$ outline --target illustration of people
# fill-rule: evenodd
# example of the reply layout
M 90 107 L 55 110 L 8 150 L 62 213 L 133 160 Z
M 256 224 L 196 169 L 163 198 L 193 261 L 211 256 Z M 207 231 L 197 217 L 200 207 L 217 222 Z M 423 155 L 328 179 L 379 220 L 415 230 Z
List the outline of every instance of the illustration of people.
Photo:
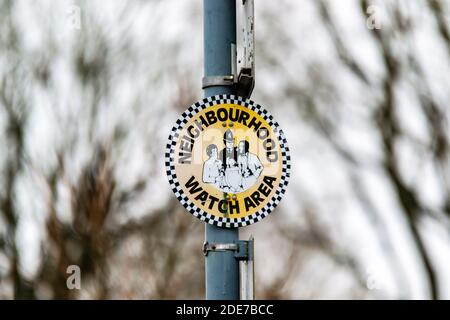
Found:
M 237 150 L 235 146 L 234 148 L 234 137 L 233 133 L 229 128 L 224 134 L 223 140 L 225 145 L 225 148 L 221 150 L 219 154 L 219 158 L 222 162 L 223 168 L 225 170 L 228 168 L 233 168 L 231 167 L 237 166 Z
M 249 141 L 243 140 L 239 142 L 237 154 L 238 154 L 237 163 L 238 161 L 238 166 L 243 177 L 242 184 L 242 189 L 245 190 L 252 186 L 256 182 L 262 171 L 263 167 L 260 161 L 256 155 L 249 152 Z
M 222 162 L 218 158 L 218 149 L 215 144 L 211 144 L 206 148 L 206 152 L 209 157 L 209 159 L 204 162 L 203 167 L 203 182 L 208 183 L 216 184 L 220 189 L 222 186 L 223 177 L 222 170 Z
M 234 136 L 232 130 L 227 130 L 224 135 L 224 141 L 225 147 L 219 153 L 216 144 L 210 144 L 206 150 L 209 159 L 204 162 L 203 167 L 203 182 L 213 184 L 222 191 L 235 193 L 244 191 L 255 184 L 263 169 L 261 162 L 256 155 L 249 152 L 249 142 L 245 140 L 240 141 L 237 147 L 234 146 Z
M 225 183 L 226 183 L 225 189 L 229 188 L 228 192 L 240 192 L 242 189 L 242 176 L 237 165 L 237 149 L 234 145 L 234 136 L 232 131 L 229 128 L 224 134 L 224 140 L 225 148 L 220 151 L 219 156 L 222 161 L 223 168 L 224 172 Z

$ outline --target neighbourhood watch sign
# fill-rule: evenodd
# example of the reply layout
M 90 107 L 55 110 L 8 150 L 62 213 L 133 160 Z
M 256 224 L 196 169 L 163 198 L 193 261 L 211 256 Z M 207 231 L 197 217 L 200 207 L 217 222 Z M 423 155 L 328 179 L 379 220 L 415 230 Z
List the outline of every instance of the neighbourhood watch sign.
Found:
M 267 110 L 250 100 L 231 95 L 218 95 L 206 98 L 190 106 L 178 119 L 170 134 L 165 155 L 165 166 L 171 188 L 182 205 L 194 216 L 207 223 L 226 228 L 240 227 L 255 223 L 268 215 L 277 206 L 285 192 L 290 174 L 290 157 L 286 139 L 280 127 Z

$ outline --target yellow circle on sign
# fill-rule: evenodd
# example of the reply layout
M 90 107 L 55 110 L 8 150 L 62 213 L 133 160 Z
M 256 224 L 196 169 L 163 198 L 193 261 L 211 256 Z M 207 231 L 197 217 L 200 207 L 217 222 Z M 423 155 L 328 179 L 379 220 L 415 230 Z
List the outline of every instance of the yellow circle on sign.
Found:
M 282 131 L 269 113 L 260 106 L 247 99 L 225 95 L 220 95 L 207 98 L 191 106 L 177 121 L 169 138 L 166 155 L 166 168 L 170 184 L 179 201 L 195 216 L 208 223 L 224 227 L 240 227 L 257 222 L 269 214 L 280 201 L 288 182 L 290 167 L 289 151 Z

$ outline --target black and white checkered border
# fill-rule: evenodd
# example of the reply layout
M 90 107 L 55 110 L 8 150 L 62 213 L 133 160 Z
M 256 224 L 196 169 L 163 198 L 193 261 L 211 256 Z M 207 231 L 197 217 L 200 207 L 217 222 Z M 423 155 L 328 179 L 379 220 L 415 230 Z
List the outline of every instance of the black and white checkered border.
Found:
M 217 95 L 208 97 L 192 105 L 185 111 L 181 115 L 177 120 L 175 125 L 172 129 L 166 146 L 165 161 L 165 165 L 169 183 L 179 202 L 194 216 L 207 223 L 221 227 L 231 228 L 247 226 L 259 221 L 269 215 L 272 211 L 280 202 L 288 184 L 291 169 L 289 148 L 283 132 L 271 114 L 253 101 L 242 97 L 231 95 Z M 174 162 L 175 154 L 175 146 L 181 130 L 187 122 L 199 112 L 209 107 L 220 104 L 234 104 L 246 107 L 254 111 L 267 121 L 276 135 L 280 144 L 282 159 L 282 173 L 280 181 L 272 198 L 263 208 L 249 216 L 238 218 L 225 218 L 212 215 L 199 208 L 193 203 L 188 198 L 183 191 L 176 175 Z

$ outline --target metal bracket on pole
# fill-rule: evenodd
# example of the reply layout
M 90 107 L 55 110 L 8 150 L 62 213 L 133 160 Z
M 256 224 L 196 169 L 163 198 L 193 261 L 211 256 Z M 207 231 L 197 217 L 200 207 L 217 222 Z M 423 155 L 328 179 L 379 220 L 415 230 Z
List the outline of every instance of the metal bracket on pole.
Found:
M 251 74 L 251 70 L 247 69 L 241 69 L 240 73 L 238 77 L 238 80 L 236 88 L 237 92 L 238 95 L 244 97 L 249 98 L 253 90 L 255 82 L 254 76 L 252 75 Z
M 235 80 L 237 94 L 250 99 L 255 83 L 255 31 L 254 8 L 254 0 L 242 0 L 242 4 L 237 6 L 237 14 L 238 16 L 236 20 L 237 24 L 237 65 L 238 74 Z
M 235 243 L 213 243 L 211 244 L 207 242 L 204 242 L 203 247 L 203 253 L 206 257 L 208 255 L 209 251 L 217 252 L 222 251 L 237 251 L 238 249 L 238 245 Z
M 234 75 L 220 76 L 209 76 L 203 77 L 202 82 L 202 89 L 217 86 L 234 86 L 237 93 L 237 95 L 249 98 L 254 87 L 254 78 L 251 74 L 251 69 L 241 69 L 239 76 L 236 82 Z
M 234 86 L 234 76 L 232 75 L 224 75 L 222 76 L 207 76 L 203 77 L 202 82 L 202 89 L 209 88 L 207 87 L 222 86 Z
M 223 251 L 232 251 L 235 253 L 234 255 L 237 260 L 249 260 L 249 241 L 242 240 L 238 240 L 237 243 L 212 243 L 204 242 L 203 247 L 203 253 L 206 257 L 210 251 L 214 252 Z
M 255 86 L 255 72 L 254 21 L 254 0 L 242 0 L 242 4 L 237 4 L 237 10 L 238 16 L 236 20 L 237 24 L 237 44 L 232 43 L 230 52 L 231 54 L 231 63 L 232 75 L 205 76 L 202 80 L 202 89 L 218 86 L 232 86 L 238 95 L 249 99 Z
M 254 300 L 254 240 L 251 236 L 249 240 L 239 240 L 235 243 L 212 243 L 204 242 L 203 247 L 203 253 L 206 257 L 210 251 L 215 252 L 231 251 L 234 252 L 234 257 L 239 261 L 240 277 L 240 300 Z
M 235 252 L 235 258 L 238 260 L 248 260 L 249 258 L 249 241 L 243 240 L 239 240 L 238 243 L 238 251 Z
M 254 239 L 252 235 L 248 241 L 244 241 L 246 246 L 246 255 L 245 259 L 239 262 L 240 266 L 240 300 L 254 300 L 255 296 L 254 271 Z

